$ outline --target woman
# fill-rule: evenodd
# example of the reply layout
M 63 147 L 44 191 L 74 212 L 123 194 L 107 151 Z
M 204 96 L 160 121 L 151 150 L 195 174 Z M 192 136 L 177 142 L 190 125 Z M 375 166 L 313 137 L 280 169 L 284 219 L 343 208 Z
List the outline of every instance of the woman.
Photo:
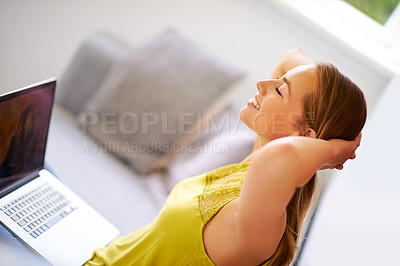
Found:
M 271 79 L 257 82 L 258 93 L 240 112 L 241 119 L 246 125 L 257 133 L 253 151 L 243 162 L 222 167 L 201 175 L 184 180 L 174 188 L 160 213 L 154 222 L 129 235 L 115 239 L 108 247 L 96 250 L 88 265 L 234 265 L 288 265 L 293 258 L 301 225 L 313 197 L 316 182 L 315 173 L 321 169 L 342 169 L 346 160 L 355 158 L 355 151 L 360 143 L 361 134 L 366 118 L 366 105 L 363 94 L 357 86 L 330 64 L 313 65 L 301 50 L 295 49 L 286 53 L 275 68 Z

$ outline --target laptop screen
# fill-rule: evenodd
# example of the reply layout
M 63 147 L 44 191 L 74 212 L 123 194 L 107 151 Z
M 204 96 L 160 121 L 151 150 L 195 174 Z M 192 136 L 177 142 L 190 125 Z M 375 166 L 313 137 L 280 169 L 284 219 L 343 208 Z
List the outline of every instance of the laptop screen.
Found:
M 25 88 L 0 96 L 0 192 L 15 183 L 21 180 L 26 176 L 42 168 L 43 167 L 46 144 L 55 87 L 55 81 L 51 80 Z

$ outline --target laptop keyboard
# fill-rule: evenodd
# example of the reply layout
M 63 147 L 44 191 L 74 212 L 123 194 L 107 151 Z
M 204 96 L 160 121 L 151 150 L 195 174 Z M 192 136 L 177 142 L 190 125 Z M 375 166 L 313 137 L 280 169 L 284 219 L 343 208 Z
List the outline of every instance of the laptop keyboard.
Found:
M 71 206 L 71 202 L 51 186 L 47 184 L 44 184 L 7 204 L 0 206 L 0 210 L 12 219 L 16 223 L 20 226 L 34 238 L 36 238 L 42 234 L 72 212 L 76 207 Z

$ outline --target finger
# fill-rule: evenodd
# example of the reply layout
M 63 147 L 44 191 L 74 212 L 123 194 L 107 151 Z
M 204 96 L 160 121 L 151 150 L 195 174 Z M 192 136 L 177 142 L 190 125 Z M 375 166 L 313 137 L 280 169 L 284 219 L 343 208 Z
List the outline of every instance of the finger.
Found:
M 335 169 L 340 170 L 344 169 L 343 168 L 343 164 L 339 165 L 338 164 L 335 168 Z
M 356 138 L 357 143 L 357 147 L 359 147 L 361 142 L 362 135 L 361 131 L 358 136 Z
M 349 159 L 353 159 L 352 160 L 356 158 L 356 154 L 354 151 L 353 153 Z

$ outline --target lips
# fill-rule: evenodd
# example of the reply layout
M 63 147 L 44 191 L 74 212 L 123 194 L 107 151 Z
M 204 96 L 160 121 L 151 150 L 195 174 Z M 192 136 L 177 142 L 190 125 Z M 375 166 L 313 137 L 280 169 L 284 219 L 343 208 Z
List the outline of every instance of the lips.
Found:
M 249 101 L 249 103 L 253 105 L 257 110 L 260 110 L 261 107 L 260 106 L 258 103 L 257 99 L 254 97 L 255 98 L 251 98 Z

